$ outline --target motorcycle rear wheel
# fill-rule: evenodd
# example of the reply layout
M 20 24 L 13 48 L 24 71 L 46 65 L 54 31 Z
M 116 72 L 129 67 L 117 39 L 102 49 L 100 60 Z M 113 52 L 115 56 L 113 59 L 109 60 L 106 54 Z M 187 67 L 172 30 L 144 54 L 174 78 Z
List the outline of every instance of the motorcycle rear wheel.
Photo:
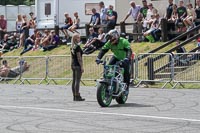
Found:
M 97 98 L 98 104 L 102 107 L 108 107 L 110 104 L 112 100 L 112 95 L 110 95 L 108 89 L 108 85 L 104 83 L 100 83 L 97 88 Z
M 118 97 L 116 97 L 116 102 L 119 104 L 125 104 L 128 98 L 128 95 L 126 95 L 123 93 Z

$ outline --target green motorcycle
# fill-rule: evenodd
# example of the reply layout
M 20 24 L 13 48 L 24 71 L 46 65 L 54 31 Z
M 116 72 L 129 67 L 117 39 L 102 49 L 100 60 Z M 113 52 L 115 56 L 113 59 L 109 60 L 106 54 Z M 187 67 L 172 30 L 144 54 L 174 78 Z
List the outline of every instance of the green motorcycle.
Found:
M 124 68 L 120 67 L 122 63 L 121 61 L 118 62 L 114 65 L 107 65 L 105 60 L 100 62 L 103 66 L 104 70 L 103 71 L 103 75 L 102 79 L 98 79 L 97 82 L 97 100 L 100 106 L 103 107 L 108 107 L 113 99 L 115 99 L 117 103 L 121 104 L 125 104 L 126 100 L 127 102 L 128 94 L 124 92 L 126 92 L 126 90 L 125 89 L 127 85 L 124 82 Z

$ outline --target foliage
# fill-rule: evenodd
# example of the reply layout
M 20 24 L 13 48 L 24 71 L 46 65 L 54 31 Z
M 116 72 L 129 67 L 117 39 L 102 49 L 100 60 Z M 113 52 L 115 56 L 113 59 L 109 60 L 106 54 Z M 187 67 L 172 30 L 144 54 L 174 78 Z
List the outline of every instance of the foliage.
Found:
M 35 0 L 0 0 L 0 5 L 34 5 L 35 4 Z

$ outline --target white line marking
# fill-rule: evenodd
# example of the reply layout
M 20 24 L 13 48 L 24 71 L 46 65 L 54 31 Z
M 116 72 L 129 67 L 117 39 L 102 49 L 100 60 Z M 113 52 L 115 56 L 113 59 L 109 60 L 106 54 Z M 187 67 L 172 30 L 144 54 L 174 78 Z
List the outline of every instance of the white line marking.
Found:
M 155 119 L 170 120 L 186 121 L 193 122 L 200 122 L 200 120 L 196 119 L 179 118 L 168 117 L 156 116 L 146 115 L 142 115 L 126 114 L 117 113 L 101 112 L 94 112 L 88 111 L 72 110 L 58 109 L 48 108 L 32 107 L 15 106 L 10 106 L 0 105 L 0 108 L 7 109 L 26 109 L 35 110 L 48 111 L 63 112 L 79 113 L 88 114 L 92 114 L 107 115 L 122 116 L 131 117 L 146 118 Z

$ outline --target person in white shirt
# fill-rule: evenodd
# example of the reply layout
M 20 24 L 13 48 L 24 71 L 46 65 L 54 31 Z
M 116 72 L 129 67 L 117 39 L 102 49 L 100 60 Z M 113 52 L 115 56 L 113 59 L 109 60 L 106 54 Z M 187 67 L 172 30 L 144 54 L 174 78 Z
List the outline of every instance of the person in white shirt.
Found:
M 139 15 L 141 7 L 138 5 L 136 5 L 134 1 L 131 1 L 130 4 L 131 8 L 129 10 L 127 14 L 122 22 L 124 23 L 130 15 L 131 16 L 132 16 L 134 24 L 133 25 L 133 33 L 140 33 L 138 34 L 142 33 L 142 28 L 141 17 Z M 142 40 L 142 36 L 141 35 L 137 36 L 137 35 L 133 38 L 136 42 L 136 40 L 140 41 Z
M 105 25 L 103 24 L 107 24 L 107 18 L 106 20 L 107 12 L 108 8 L 106 8 L 103 1 L 102 1 L 100 3 L 99 1 L 100 13 L 101 24 Z

